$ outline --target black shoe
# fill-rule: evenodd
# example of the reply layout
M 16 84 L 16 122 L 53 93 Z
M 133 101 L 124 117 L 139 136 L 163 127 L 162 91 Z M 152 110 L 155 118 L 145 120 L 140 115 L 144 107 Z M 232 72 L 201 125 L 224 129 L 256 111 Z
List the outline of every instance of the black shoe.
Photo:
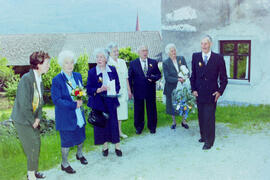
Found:
M 201 149 L 205 150 L 209 150 L 211 147 L 212 146 L 208 144 L 204 144 L 203 148 Z
M 152 134 L 155 134 L 156 132 L 156 130 L 150 130 L 151 135 Z
M 185 129 L 189 129 L 189 127 L 186 123 L 185 125 L 183 122 L 181 123 L 182 127 L 184 127 Z
M 201 138 L 197 141 L 199 142 L 201 143 L 206 141 L 205 140 Z
M 109 153 L 109 150 L 107 148 L 106 150 L 102 150 L 102 155 L 105 157 L 107 157 Z
M 76 159 L 79 160 L 80 160 L 81 164 L 85 165 L 89 163 L 88 162 L 84 156 L 83 156 L 79 158 L 77 154 L 76 155 Z
M 64 168 L 62 164 L 61 165 L 61 169 L 66 172 L 70 174 L 73 174 L 77 172 L 70 166 L 69 166 L 65 168 Z
M 39 172 L 35 172 L 35 177 L 39 179 L 44 179 L 46 176 L 43 174 Z
M 136 134 L 138 135 L 142 133 L 142 131 L 140 130 L 136 130 Z
M 122 155 L 122 151 L 118 149 L 115 149 L 115 152 L 118 157 L 121 157 Z
M 171 129 L 176 129 L 176 124 L 172 124 L 171 127 Z

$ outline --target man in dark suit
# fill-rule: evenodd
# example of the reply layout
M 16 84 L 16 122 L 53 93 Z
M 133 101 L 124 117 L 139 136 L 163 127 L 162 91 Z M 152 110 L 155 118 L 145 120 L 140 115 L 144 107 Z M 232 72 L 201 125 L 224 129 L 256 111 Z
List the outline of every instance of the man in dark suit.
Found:
M 161 74 L 158 67 L 157 61 L 152 59 L 148 58 L 148 48 L 145 46 L 139 46 L 138 52 L 140 57 L 130 62 L 129 69 L 129 81 L 131 89 L 133 93 L 134 99 L 134 125 L 136 129 L 136 134 L 141 134 L 144 128 L 144 102 L 146 102 L 146 108 L 148 121 L 147 126 L 150 131 L 153 135 L 156 131 L 157 120 L 156 99 L 156 82 L 161 78 Z
M 211 51 L 212 40 L 210 36 L 205 36 L 201 42 L 201 48 L 202 52 L 194 53 L 192 57 L 192 74 L 190 79 L 192 92 L 194 96 L 196 96 L 197 101 L 198 115 L 200 131 L 201 139 L 200 137 L 199 142 L 203 142 L 205 143 L 203 147 L 204 150 L 210 149 L 213 146 L 215 138 L 215 118 L 216 104 L 218 99 L 223 93 L 228 83 L 225 64 L 224 57 Z

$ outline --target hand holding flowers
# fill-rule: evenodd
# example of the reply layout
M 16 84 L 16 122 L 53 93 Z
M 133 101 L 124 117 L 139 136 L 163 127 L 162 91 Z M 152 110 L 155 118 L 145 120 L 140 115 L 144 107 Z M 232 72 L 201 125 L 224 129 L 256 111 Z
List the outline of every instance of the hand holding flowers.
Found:
M 188 79 L 188 75 L 189 71 L 186 67 L 185 65 L 181 65 L 180 68 L 180 73 L 179 71 L 178 76 L 180 80 L 180 82 L 183 82 L 181 83 L 185 82 L 186 79 Z
M 71 95 L 75 101 L 80 100 L 85 100 L 86 98 L 86 90 L 84 88 L 80 87 L 77 86 L 75 89 L 72 89 L 71 94 Z
M 176 113 L 184 117 L 186 120 L 190 112 L 194 112 L 195 102 L 196 101 L 195 97 L 191 94 L 190 89 L 189 75 L 189 71 L 185 65 L 181 65 L 180 67 L 180 71 L 178 74 L 179 81 L 176 88 L 172 93 L 172 99 L 174 110 Z
M 71 88 L 72 90 L 70 95 L 72 96 L 74 101 L 82 100 L 86 100 L 86 94 L 87 96 L 86 91 L 83 87 L 81 87 L 78 86 L 74 89 L 71 82 L 69 81 L 67 81 L 67 83 Z

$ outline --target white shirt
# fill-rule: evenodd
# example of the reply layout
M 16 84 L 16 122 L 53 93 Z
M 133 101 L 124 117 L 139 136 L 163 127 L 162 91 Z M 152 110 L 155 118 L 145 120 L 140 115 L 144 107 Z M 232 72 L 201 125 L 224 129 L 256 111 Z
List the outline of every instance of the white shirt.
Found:
M 40 76 L 36 70 L 32 70 L 34 71 L 35 78 L 37 85 L 38 90 L 40 98 L 41 98 L 42 94 L 41 96 L 41 84 L 42 80 L 41 75 Z
M 109 66 L 106 64 L 106 67 L 104 71 L 101 70 L 97 64 L 96 69 L 97 76 L 101 73 L 102 73 L 102 77 L 103 79 L 102 83 L 103 85 L 107 85 L 107 82 L 110 81 L 108 74 L 108 72 L 112 72 Z
M 207 56 L 207 60 L 208 62 L 211 55 L 211 49 L 206 55 L 203 51 L 202 54 L 202 58 L 204 61 L 204 57 Z
M 172 59 L 173 65 L 174 63 L 175 68 L 177 71 L 178 73 L 179 71 L 179 69 L 177 61 L 173 61 Z
M 147 57 L 144 62 L 141 58 L 140 59 L 141 66 L 143 71 L 144 69 L 144 65 L 145 67 L 144 63 L 145 61 L 146 65 L 146 69 L 148 69 L 148 62 Z

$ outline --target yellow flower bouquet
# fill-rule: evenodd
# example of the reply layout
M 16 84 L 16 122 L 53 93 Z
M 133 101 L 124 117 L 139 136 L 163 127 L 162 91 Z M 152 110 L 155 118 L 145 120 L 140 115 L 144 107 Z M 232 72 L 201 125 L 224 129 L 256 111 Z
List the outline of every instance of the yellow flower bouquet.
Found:
M 84 88 L 80 87 L 76 87 L 74 90 L 73 88 L 71 92 L 71 96 L 72 96 L 74 100 L 84 100 L 86 97 L 86 90 Z

